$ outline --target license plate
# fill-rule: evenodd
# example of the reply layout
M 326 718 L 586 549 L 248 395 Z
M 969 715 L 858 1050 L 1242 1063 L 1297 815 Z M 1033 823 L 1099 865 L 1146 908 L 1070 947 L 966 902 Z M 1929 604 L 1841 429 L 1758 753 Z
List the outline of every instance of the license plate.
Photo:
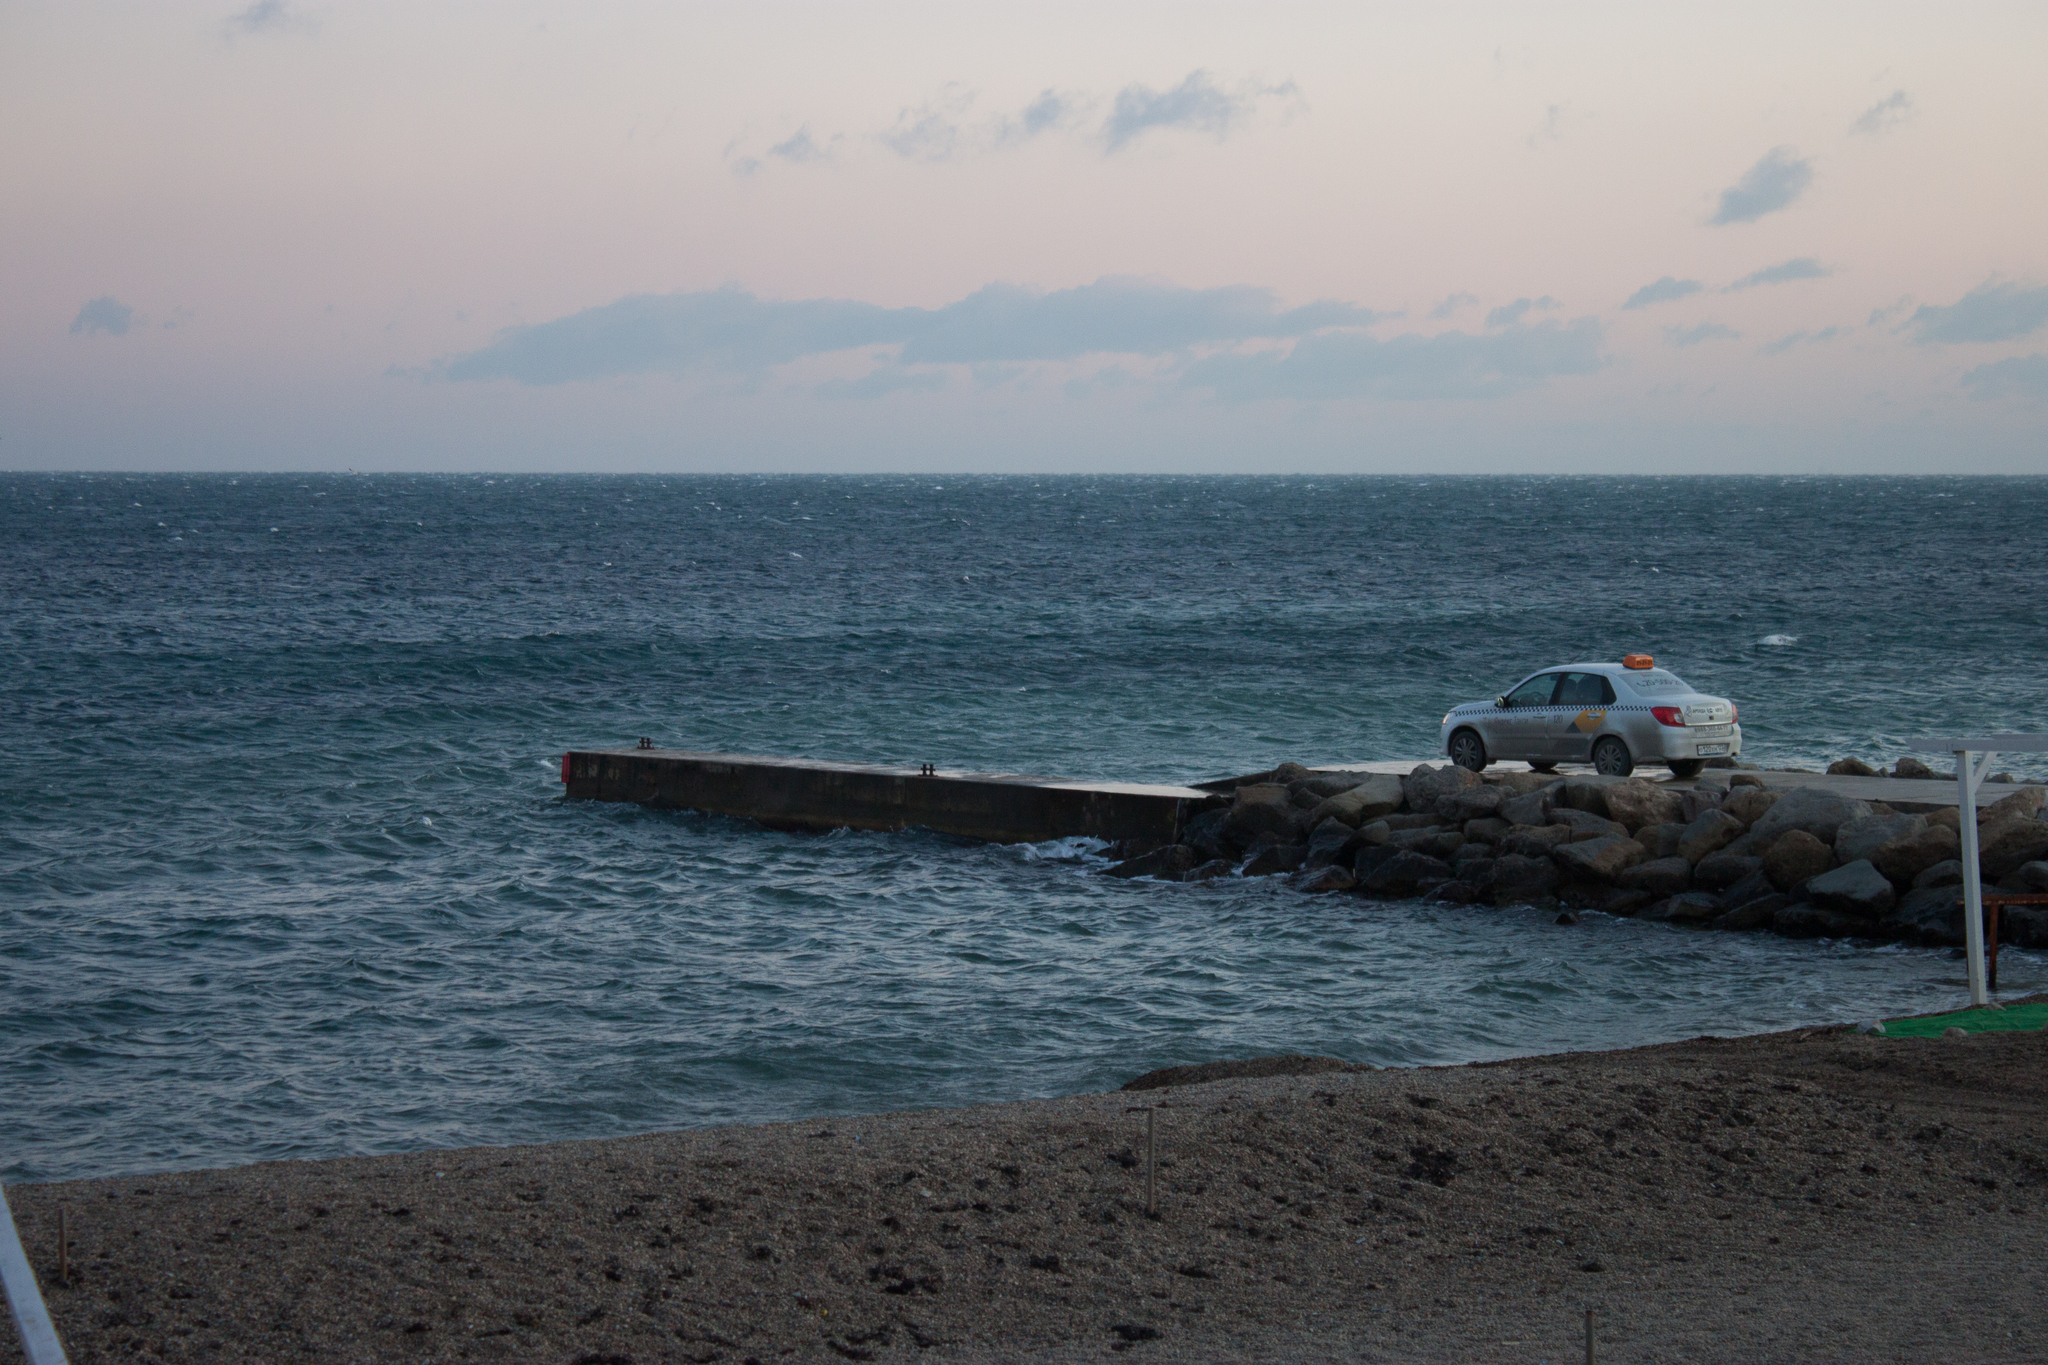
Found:
M 1728 744 L 1702 744 L 1697 746 L 1697 755 L 1702 757 L 1715 756 L 1726 756 L 1729 749 Z
M 1694 732 L 1697 737 L 1704 738 L 1719 738 L 1731 735 L 1731 726 L 1724 724 L 1720 725 L 1703 725 L 1694 727 Z

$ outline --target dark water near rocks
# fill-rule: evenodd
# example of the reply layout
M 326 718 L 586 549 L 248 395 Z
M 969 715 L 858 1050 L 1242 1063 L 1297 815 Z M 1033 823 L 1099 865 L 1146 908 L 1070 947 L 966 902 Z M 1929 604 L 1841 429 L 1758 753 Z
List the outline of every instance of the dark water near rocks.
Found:
M 1442 711 L 1542 664 L 1640 649 L 1741 706 L 1751 759 L 1785 764 L 1896 757 L 1902 737 L 1929 729 L 2048 729 L 2048 645 L 2035 555 L 2048 529 L 2048 480 L 63 477 L 0 475 L 0 744 L 9 772 L 0 827 L 0 1179 L 17 1180 L 451 1145 L 599 1136 L 674 1126 L 1046 1095 L 1110 1086 L 1153 1066 L 1290 1049 L 1405 1064 L 1615 1045 L 1953 1004 L 1961 969 L 1943 953 L 1719 935 L 1596 917 L 1571 930 L 1530 912 L 1307 899 L 1271 883 L 1149 886 L 1100 879 L 1080 846 L 985 848 L 923 834 L 790 837 L 737 822 L 560 801 L 558 753 L 646 736 L 677 746 L 1168 781 L 1305 762 L 1428 757 Z M 2008 988 L 2048 977 L 2027 954 L 2008 954 Z

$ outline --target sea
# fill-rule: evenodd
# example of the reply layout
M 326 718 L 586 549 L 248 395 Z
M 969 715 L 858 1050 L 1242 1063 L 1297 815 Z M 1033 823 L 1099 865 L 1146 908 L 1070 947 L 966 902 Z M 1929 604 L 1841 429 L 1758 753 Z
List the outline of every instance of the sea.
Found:
M 1888 765 L 1918 733 L 2048 730 L 2048 647 L 2039 548 L 2048 541 L 2048 480 L 1931 478 L 815 477 L 10 474 L 0 483 L 0 1182 L 32 1181 L 868 1113 L 1101 1091 L 1157 1066 L 1294 1051 L 1404 1067 L 1732 1034 L 1941 1008 L 1963 999 L 1962 967 L 1948 951 L 1710 932 L 1594 915 L 1571 928 L 1538 911 L 1307 896 L 1272 878 L 1188 886 L 1108 879 L 1093 843 L 981 846 L 926 832 L 789 834 L 730 819 L 564 800 L 563 750 L 628 744 L 1144 781 L 1200 780 L 1296 762 L 1431 761 L 1443 711 L 1553 663 L 1647 652 L 1704 691 L 1737 699 L 1752 762 L 1817 768 L 1845 755 Z M 2007 952 L 2008 990 L 2048 980 L 2035 954 Z

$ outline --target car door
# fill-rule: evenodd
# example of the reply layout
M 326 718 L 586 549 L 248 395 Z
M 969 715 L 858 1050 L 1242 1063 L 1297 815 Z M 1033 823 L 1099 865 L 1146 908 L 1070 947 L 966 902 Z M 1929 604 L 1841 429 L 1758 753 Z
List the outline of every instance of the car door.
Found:
M 1524 760 L 1540 756 L 1535 750 L 1543 717 L 1550 707 L 1561 674 L 1545 672 L 1523 682 L 1506 696 L 1506 705 L 1498 709 L 1491 728 L 1494 737 L 1488 739 L 1488 753 L 1492 758 Z
M 1615 693 L 1609 680 L 1599 673 L 1568 671 L 1560 674 L 1552 704 L 1543 709 L 1532 741 L 1540 747 L 1539 757 L 1555 761 L 1588 761 L 1592 740 L 1603 729 L 1608 707 L 1615 702 Z

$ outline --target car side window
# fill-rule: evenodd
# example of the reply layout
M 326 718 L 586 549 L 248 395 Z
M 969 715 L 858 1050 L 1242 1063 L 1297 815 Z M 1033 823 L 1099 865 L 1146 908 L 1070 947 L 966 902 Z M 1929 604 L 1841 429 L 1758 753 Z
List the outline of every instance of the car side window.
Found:
M 1555 705 L 1591 706 L 1611 705 L 1616 697 L 1607 679 L 1599 674 L 1575 672 L 1563 675 Z
M 1507 702 L 1510 707 L 1528 707 L 1550 705 L 1560 674 L 1544 674 L 1529 680 L 1507 695 Z

